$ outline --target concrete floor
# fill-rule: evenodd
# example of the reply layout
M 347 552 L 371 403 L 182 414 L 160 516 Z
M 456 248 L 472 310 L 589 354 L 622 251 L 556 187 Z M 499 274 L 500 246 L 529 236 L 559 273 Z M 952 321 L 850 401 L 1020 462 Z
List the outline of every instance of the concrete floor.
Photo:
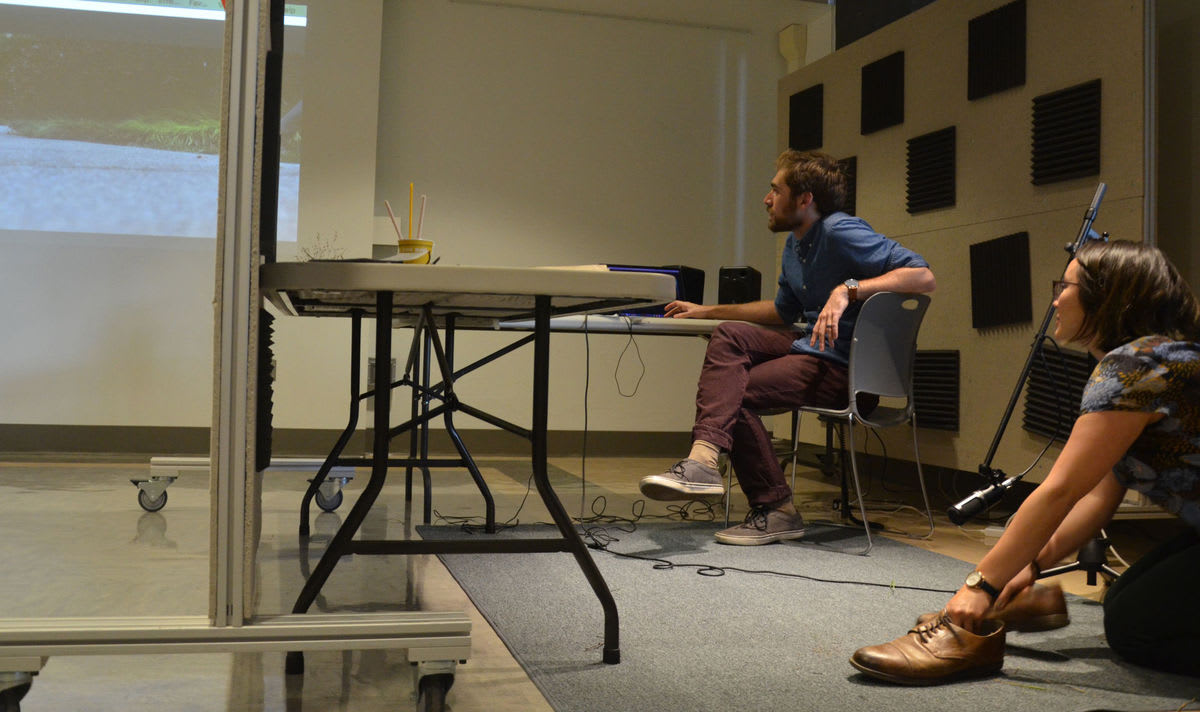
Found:
M 148 476 L 148 463 L 12 462 L 0 464 L 0 544 L 6 575 L 0 578 L 0 599 L 5 602 L 3 617 L 126 616 L 205 615 L 208 603 L 209 531 L 208 477 L 203 473 L 185 473 L 169 488 L 169 502 L 161 512 L 143 512 L 130 478 Z M 400 651 L 307 652 L 304 676 L 285 676 L 282 653 L 237 653 L 143 656 L 66 656 L 49 659 L 22 703 L 24 712 L 79 710 L 166 710 L 251 712 L 282 710 L 366 712 L 415 708 L 413 672 Z M 387 557 L 355 556 L 342 560 L 313 609 L 331 611 L 466 610 L 473 622 L 471 659 L 458 669 L 446 708 L 459 712 L 535 712 L 551 708 L 435 556 Z M 346 502 L 338 512 L 317 514 L 306 554 L 297 533 L 299 502 L 309 473 L 272 471 L 265 476 L 258 567 L 261 614 L 288 613 L 305 577 L 366 479 L 365 471 L 346 487 Z M 587 461 L 585 489 L 579 459 L 551 459 L 551 478 L 569 513 L 634 516 L 638 478 L 670 464 L 655 458 L 600 458 Z M 500 522 L 516 515 L 523 524 L 550 519 L 535 494 L 525 501 L 529 465 L 518 458 L 481 458 L 482 470 L 494 493 Z M 404 499 L 402 478 L 394 477 L 364 524 L 361 536 L 374 539 L 411 536 L 414 514 Z M 465 472 L 435 471 L 434 510 L 442 519 L 475 516 L 482 511 L 480 496 Z M 992 541 L 982 524 L 954 528 L 939 514 L 935 536 L 911 543 L 960 559 L 977 561 Z M 836 487 L 814 470 L 801 470 L 796 499 L 808 518 L 828 518 Z M 1123 552 L 1129 559 L 1160 538 L 1151 524 L 1137 524 L 1121 534 Z M 907 509 L 889 514 L 882 507 L 873 515 L 890 527 L 918 531 L 921 520 Z M 1081 573 L 1059 577 L 1068 591 L 1098 598 L 1101 589 L 1087 585 Z M 646 503 L 644 515 L 670 515 L 664 503 Z M 734 520 L 745 512 L 744 499 L 735 493 Z

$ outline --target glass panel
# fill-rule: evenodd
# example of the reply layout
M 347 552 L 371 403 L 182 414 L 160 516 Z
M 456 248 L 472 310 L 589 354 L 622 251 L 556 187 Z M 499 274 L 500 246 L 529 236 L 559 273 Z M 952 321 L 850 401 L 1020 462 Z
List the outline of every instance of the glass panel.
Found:
M 0 249 L 0 311 L 8 346 L 0 352 L 0 473 L 0 556 L 14 576 L 0 577 L 6 617 L 204 615 L 208 609 L 209 545 L 208 431 L 212 412 L 212 332 L 224 20 L 221 0 L 141 0 L 95 2 L 72 0 L 0 0 Z M 281 172 L 280 239 L 295 241 L 300 145 L 299 105 L 301 61 L 285 62 L 284 109 L 289 112 Z M 288 51 L 302 56 L 308 8 L 295 4 L 287 12 Z M 183 456 L 189 460 L 172 463 L 151 459 Z

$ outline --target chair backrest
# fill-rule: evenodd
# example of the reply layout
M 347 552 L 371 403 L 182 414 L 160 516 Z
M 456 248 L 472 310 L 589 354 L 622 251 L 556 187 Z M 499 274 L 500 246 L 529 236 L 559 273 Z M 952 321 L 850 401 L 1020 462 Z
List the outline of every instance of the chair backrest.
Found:
M 872 295 L 864 302 L 856 324 L 849 357 L 850 408 L 857 411 L 856 397 L 860 392 L 886 397 L 905 398 L 908 404 L 900 413 L 884 408 L 878 409 L 908 418 L 912 411 L 913 367 L 916 353 L 918 332 L 931 299 L 928 295 L 883 292 Z

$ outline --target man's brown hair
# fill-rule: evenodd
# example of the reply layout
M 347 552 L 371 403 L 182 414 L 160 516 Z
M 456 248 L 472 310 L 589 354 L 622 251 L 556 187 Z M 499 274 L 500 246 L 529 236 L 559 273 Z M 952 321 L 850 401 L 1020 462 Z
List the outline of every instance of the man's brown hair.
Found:
M 811 192 L 818 210 L 823 217 L 839 210 L 844 206 L 847 191 L 846 178 L 838 162 L 830 155 L 814 151 L 804 152 L 788 149 L 779 156 L 776 164 L 777 170 L 783 170 L 786 182 L 794 199 L 806 192 Z

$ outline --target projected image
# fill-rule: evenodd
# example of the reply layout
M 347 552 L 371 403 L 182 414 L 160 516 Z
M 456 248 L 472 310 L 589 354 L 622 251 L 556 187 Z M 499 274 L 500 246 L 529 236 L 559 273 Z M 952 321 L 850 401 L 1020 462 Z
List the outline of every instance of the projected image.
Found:
M 213 238 L 216 233 L 224 13 L 220 0 L 0 0 L 0 186 L 0 231 L 33 231 Z M 306 21 L 304 5 L 287 5 L 278 228 L 278 239 L 295 241 L 300 152 L 301 92 L 299 68 Z

